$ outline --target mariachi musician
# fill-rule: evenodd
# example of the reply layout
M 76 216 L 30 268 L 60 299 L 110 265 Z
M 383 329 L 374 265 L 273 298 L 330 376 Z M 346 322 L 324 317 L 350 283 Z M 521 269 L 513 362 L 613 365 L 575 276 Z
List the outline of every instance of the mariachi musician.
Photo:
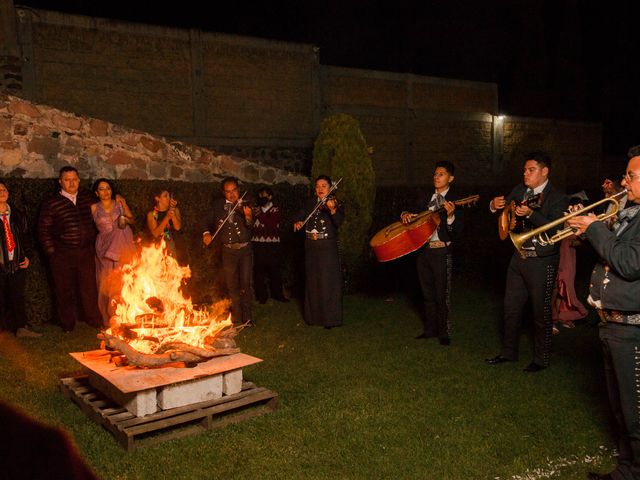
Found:
M 461 232 L 462 226 L 462 210 L 455 212 L 455 205 L 452 201 L 458 198 L 452 190 L 450 186 L 454 179 L 454 165 L 448 161 L 438 161 L 433 176 L 433 182 L 435 190 L 426 206 L 427 210 L 438 211 L 435 215 L 440 215 L 440 223 L 427 242 L 419 249 L 416 261 L 416 266 L 424 302 L 423 331 L 416 339 L 426 339 L 432 337 L 438 337 L 441 345 L 449 346 L 451 342 L 450 321 L 450 300 L 452 261 L 452 234 Z M 402 223 L 408 224 L 417 214 L 402 211 L 401 218 Z M 424 204 L 420 210 L 424 210 Z
M 315 196 L 307 201 L 294 219 L 294 231 L 304 230 L 305 238 L 305 282 L 304 321 L 309 326 L 322 326 L 327 329 L 340 326 L 343 322 L 342 302 L 342 287 L 343 279 L 339 254 L 338 231 L 344 221 L 345 215 L 343 206 L 333 194 L 339 182 L 333 183 L 328 175 L 320 175 L 315 179 L 314 188 Z
M 243 203 L 239 193 L 238 179 L 234 177 L 228 177 L 222 180 L 222 191 L 224 198 L 215 200 L 212 209 L 213 217 L 203 233 L 203 242 L 207 247 L 217 235 L 222 244 L 222 265 L 225 281 L 231 300 L 232 320 L 234 324 L 252 325 L 252 316 L 251 312 L 252 296 L 251 284 L 253 259 L 251 241 L 252 209 L 247 203 Z
M 504 330 L 501 353 L 496 356 L 485 360 L 487 364 L 494 365 L 518 360 L 520 326 L 525 304 L 530 298 L 533 311 L 534 333 L 534 359 L 523 371 L 528 372 L 537 372 L 549 366 L 552 331 L 551 300 L 559 258 L 558 244 L 542 245 L 534 240 L 527 240 L 520 252 L 514 252 L 508 267 L 504 303 Z M 547 154 L 541 151 L 535 151 L 526 156 L 523 175 L 523 184 L 517 185 L 507 197 L 499 196 L 492 199 L 489 206 L 493 213 L 509 206 L 512 200 L 516 203 L 515 214 L 524 231 L 529 231 L 562 217 L 568 206 L 568 199 L 566 195 L 553 187 L 549 179 L 551 160 Z M 539 200 L 535 205 L 529 201 L 538 195 Z M 551 229 L 548 233 L 552 235 L 555 231 Z

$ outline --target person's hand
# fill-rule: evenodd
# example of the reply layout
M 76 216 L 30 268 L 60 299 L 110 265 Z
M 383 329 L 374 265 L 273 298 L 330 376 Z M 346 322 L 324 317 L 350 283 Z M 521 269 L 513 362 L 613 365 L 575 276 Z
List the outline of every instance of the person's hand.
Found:
M 454 203 L 449 201 L 445 201 L 444 206 L 445 209 L 447 213 L 447 216 L 450 217 L 452 216 L 456 208 Z
M 250 206 L 245 205 L 242 207 L 244 215 L 246 219 L 250 219 L 252 217 L 253 213 L 253 212 Z
M 494 198 L 493 198 L 491 202 L 491 205 L 494 210 L 499 210 L 504 208 L 506 204 L 505 197 L 503 196 L 498 196 Z
M 527 206 L 525 205 L 520 205 L 516 207 L 515 211 L 517 216 L 522 216 L 526 217 L 530 216 L 533 212 L 533 210 Z
M 116 202 L 120 204 L 123 208 L 126 207 L 127 207 L 127 203 L 125 199 L 120 194 L 116 194 L 115 198 Z
M 578 215 L 568 219 L 567 224 L 572 228 L 576 230 L 575 234 L 578 235 L 584 234 L 587 229 L 593 222 L 598 221 L 597 217 L 594 213 L 590 213 L 586 215 Z
M 176 199 L 172 198 L 171 198 L 169 203 L 169 207 L 171 208 L 175 208 L 176 207 L 178 203 Z
M 585 207 L 581 204 L 576 204 L 574 205 L 569 205 L 568 210 L 569 213 L 573 213 L 580 210 L 584 208 Z
M 302 228 L 303 224 L 303 222 L 302 221 L 298 221 L 293 224 L 294 231 L 298 231 Z
M 206 246 L 210 245 L 213 239 L 212 235 L 209 233 L 205 233 L 203 236 L 203 242 L 205 245 Z
M 24 269 L 28 268 L 28 267 L 30 263 L 30 259 L 29 261 L 28 257 L 25 257 L 23 261 L 20 263 L 19 264 L 19 268 Z
M 413 213 L 407 212 L 403 212 L 401 215 L 401 221 L 403 224 L 407 224 L 410 223 L 411 220 L 417 216 L 418 215 Z

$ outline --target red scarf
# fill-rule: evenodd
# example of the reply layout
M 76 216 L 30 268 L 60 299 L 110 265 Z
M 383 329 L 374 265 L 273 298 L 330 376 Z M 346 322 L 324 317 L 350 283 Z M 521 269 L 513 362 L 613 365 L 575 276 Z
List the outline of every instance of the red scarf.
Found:
M 2 221 L 4 226 L 7 249 L 10 255 L 14 251 L 15 247 L 15 242 L 10 226 L 7 213 L 2 214 Z

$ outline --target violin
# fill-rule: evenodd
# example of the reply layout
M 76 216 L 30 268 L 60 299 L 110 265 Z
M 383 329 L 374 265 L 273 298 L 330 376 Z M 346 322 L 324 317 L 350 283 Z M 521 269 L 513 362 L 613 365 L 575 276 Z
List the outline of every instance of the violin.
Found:
M 338 200 L 335 194 L 331 194 L 326 196 L 324 202 L 319 208 L 319 210 L 327 212 L 330 212 L 330 209 L 326 202 L 333 201 L 334 203 L 334 209 L 337 209 L 339 205 Z

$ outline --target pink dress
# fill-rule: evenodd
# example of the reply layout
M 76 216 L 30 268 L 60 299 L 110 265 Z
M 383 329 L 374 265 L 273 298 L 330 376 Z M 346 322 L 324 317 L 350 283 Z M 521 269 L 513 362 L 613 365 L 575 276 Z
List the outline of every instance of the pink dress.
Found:
M 122 207 L 117 203 L 109 214 L 104 209 L 101 203 L 97 203 L 93 218 L 99 232 L 96 238 L 95 250 L 96 254 L 96 277 L 99 295 L 98 301 L 100 311 L 103 317 L 103 321 L 107 324 L 112 313 L 108 310 L 111 298 L 119 293 L 120 285 L 118 267 L 131 258 L 135 252 L 135 248 L 133 240 L 133 234 L 128 224 L 124 229 L 118 228 L 118 217 L 124 214 Z

